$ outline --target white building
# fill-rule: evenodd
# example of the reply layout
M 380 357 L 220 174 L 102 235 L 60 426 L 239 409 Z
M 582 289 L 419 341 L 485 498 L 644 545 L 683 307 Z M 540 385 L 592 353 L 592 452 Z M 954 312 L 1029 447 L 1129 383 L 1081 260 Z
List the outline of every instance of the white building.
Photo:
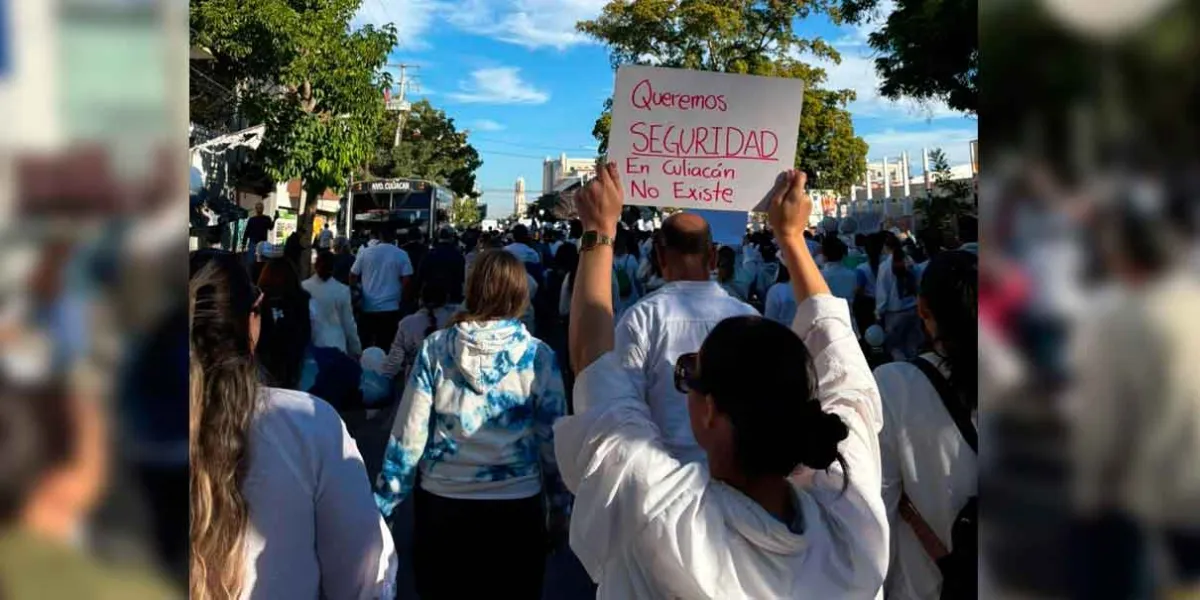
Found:
M 518 218 L 525 218 L 527 211 L 527 203 L 525 183 L 524 178 L 517 178 L 514 190 L 514 215 Z
M 542 193 L 547 194 L 562 190 L 576 183 L 581 183 L 594 177 L 596 162 L 594 158 L 580 159 L 568 158 L 564 152 L 558 159 L 545 158 L 543 165 L 543 172 Z

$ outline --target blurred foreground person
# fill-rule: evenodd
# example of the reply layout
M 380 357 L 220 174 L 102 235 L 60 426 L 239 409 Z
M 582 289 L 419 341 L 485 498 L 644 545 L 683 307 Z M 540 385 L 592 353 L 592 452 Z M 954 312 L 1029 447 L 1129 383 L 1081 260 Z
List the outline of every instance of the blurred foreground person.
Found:
M 507 250 L 488 250 L 477 257 L 468 277 L 464 310 L 453 318 L 452 327 L 429 334 L 416 358 L 399 407 L 377 486 L 377 503 L 388 517 L 407 496 L 415 496 L 414 562 L 417 591 L 422 599 L 485 597 L 540 600 L 548 544 L 546 505 L 550 505 L 550 525 L 564 532 L 570 503 L 554 460 L 552 423 L 566 413 L 562 378 L 552 349 L 527 331 L 520 319 L 528 302 L 527 274 L 520 260 Z
M 191 546 L 190 595 L 192 599 L 248 599 L 317 598 L 366 600 L 393 597 L 397 562 L 391 538 L 373 503 L 370 485 L 359 452 L 335 410 L 325 402 L 306 393 L 259 386 L 254 350 L 259 338 L 263 298 L 231 253 L 198 251 L 190 258 L 191 348 L 190 374 Z
M 1185 220 L 1178 215 L 1153 214 L 1154 202 L 1129 202 L 1099 221 L 1104 259 L 1122 288 L 1082 326 L 1078 341 L 1078 375 L 1070 409 L 1074 499 L 1079 515 L 1076 556 L 1078 598 L 1159 598 L 1163 588 L 1181 587 L 1187 599 L 1200 595 L 1200 471 L 1195 464 L 1200 452 L 1200 284 L 1188 268 L 1181 235 L 1175 228 Z M 1166 568 L 1158 568 L 1151 559 L 1161 554 L 1170 561 Z M 1182 199 L 1175 208 L 1191 211 L 1190 203 Z M 1165 573 L 1170 578 L 1164 582 L 1156 574 Z
M 934 348 L 911 361 L 886 364 L 875 371 L 884 410 L 884 427 L 880 437 L 883 471 L 883 494 L 889 517 L 893 550 L 886 587 L 888 600 L 967 599 L 976 597 L 977 573 L 976 497 L 978 488 L 977 375 L 979 357 L 977 335 L 978 266 L 975 255 L 961 250 L 939 254 L 926 268 L 918 300 L 918 312 Z
M 93 401 L 74 397 L 66 390 L 53 385 L 27 388 L 6 380 L 0 388 L 0 520 L 0 595 L 7 600 L 48 599 L 146 600 L 183 597 L 163 582 L 141 573 L 96 564 L 79 546 L 85 525 L 99 498 L 107 476 L 107 436 L 99 406 Z
M 613 252 L 609 244 L 594 245 L 582 253 L 571 313 L 571 343 L 578 375 L 575 398 L 581 413 L 559 421 L 555 428 L 557 453 L 567 485 L 577 494 L 571 529 L 571 545 L 592 577 L 600 583 L 598 598 L 709 598 L 870 599 L 879 595 L 888 560 L 888 527 L 880 491 L 878 435 L 881 419 L 878 392 L 852 332 L 847 304 L 831 295 L 801 235 L 812 206 L 804 190 L 805 175 L 791 170 L 780 177 L 770 203 L 771 222 L 780 240 L 800 306 L 793 331 L 756 316 L 732 317 L 715 326 L 695 351 L 678 356 L 673 383 L 686 396 L 690 425 L 708 463 L 683 463 L 672 456 L 637 386 L 613 353 L 612 305 L 608 288 Z M 623 201 L 616 165 L 609 164 L 579 196 L 576 203 L 588 232 L 614 234 Z M 808 484 L 792 483 L 787 477 L 802 465 L 816 470 Z

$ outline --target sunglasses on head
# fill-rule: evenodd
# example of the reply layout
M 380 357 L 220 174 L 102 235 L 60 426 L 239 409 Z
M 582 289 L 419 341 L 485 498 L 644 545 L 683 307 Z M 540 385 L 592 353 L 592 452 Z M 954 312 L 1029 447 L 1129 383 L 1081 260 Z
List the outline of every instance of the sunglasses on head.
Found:
M 679 356 L 676 361 L 674 371 L 674 381 L 675 387 L 680 393 L 687 394 L 689 391 L 694 390 L 700 393 L 704 393 L 703 384 L 698 374 L 699 368 L 699 357 L 698 353 L 686 353 Z

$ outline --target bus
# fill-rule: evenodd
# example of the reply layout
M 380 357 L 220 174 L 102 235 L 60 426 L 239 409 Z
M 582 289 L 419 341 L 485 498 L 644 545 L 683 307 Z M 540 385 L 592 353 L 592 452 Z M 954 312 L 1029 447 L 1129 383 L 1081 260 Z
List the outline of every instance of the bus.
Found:
M 338 215 L 339 228 L 354 246 L 363 244 L 372 231 L 380 232 L 387 229 L 397 231 L 417 228 L 428 237 L 432 237 L 440 227 L 447 225 L 454 195 L 448 188 L 426 181 L 417 179 L 386 179 L 354 183 Z

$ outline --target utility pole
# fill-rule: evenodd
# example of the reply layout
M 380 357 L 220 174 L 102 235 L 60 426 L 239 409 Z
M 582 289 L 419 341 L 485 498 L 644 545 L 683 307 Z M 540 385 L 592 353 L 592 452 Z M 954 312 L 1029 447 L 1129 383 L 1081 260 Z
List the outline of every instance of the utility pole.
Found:
M 401 64 L 389 64 L 388 66 L 399 69 L 399 90 L 398 95 L 388 101 L 387 110 L 397 112 L 398 118 L 393 147 L 398 147 L 400 143 L 402 131 L 405 123 L 407 113 L 412 106 L 406 100 L 408 91 L 413 82 L 408 76 L 408 68 L 416 69 L 415 65 Z

